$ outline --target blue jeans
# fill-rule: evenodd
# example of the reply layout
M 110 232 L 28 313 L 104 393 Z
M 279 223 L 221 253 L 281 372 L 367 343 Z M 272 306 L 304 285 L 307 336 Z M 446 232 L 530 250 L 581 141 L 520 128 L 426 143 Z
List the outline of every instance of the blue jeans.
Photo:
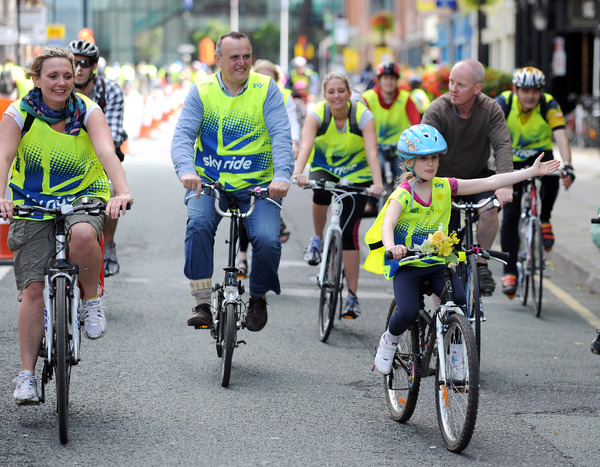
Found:
M 256 199 L 254 212 L 243 221 L 253 248 L 250 279 L 250 296 L 263 296 L 270 290 L 280 295 L 280 285 L 278 275 L 278 270 L 281 254 L 280 229 L 280 209 L 271 202 L 263 199 Z M 222 218 L 216 211 L 214 206 L 215 200 L 214 196 L 202 195 L 198 198 L 194 197 L 195 192 L 187 190 L 186 197 L 193 196 L 186 200 L 188 220 L 186 230 L 184 275 L 191 280 L 212 279 L 214 267 L 214 240 L 218 226 Z M 240 209 L 244 212 L 249 208 L 250 198 L 246 189 L 227 193 L 240 202 Z M 221 192 L 221 209 L 226 211 L 227 205 L 226 195 Z M 282 201 L 275 199 L 278 203 Z

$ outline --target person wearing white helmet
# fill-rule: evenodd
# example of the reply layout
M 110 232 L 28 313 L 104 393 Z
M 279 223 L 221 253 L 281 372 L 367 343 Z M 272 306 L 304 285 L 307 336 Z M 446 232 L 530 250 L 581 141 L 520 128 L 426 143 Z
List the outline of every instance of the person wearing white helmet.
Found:
M 285 87 L 292 90 L 294 98 L 302 98 L 305 102 L 314 100 L 319 93 L 319 79 L 317 73 L 309 68 L 307 58 L 300 56 L 296 56 L 291 60 L 292 69 L 289 78 L 286 83 Z
M 405 169 L 401 184 L 390 196 L 384 208 L 365 236 L 370 252 L 364 264 L 365 269 L 393 280 L 397 309 L 390 319 L 386 332 L 381 336 L 374 362 L 377 371 L 388 375 L 392 370 L 394 358 L 401 334 L 418 318 L 420 286 L 425 281 L 429 281 L 432 291 L 440 297 L 445 286 L 445 270 L 447 262 L 444 256 L 434 256 L 398 263 L 407 253 L 409 248 L 417 248 L 433 234 L 448 236 L 452 201 L 457 196 L 474 194 L 507 186 L 533 176 L 547 175 L 558 168 L 558 161 L 541 162 L 541 156 L 536 160 L 531 168 L 522 171 L 497 174 L 486 178 L 464 179 L 438 177 L 438 168 L 448 149 L 445 139 L 433 126 L 421 124 L 412 126 L 403 132 L 397 144 L 398 155 Z M 458 276 L 454 274 L 455 303 L 463 306 L 466 302 L 465 292 Z M 394 255 L 392 260 L 385 260 L 386 251 Z
M 124 99 L 121 87 L 115 82 L 107 78 L 97 75 L 100 57 L 100 51 L 95 44 L 81 39 L 71 41 L 66 48 L 75 55 L 75 90 L 95 101 L 103 111 L 111 133 L 117 155 L 122 162 L 125 157 L 121 149 L 122 144 L 128 137 L 123 125 L 124 115 Z M 118 219 L 111 219 L 106 225 L 103 232 L 104 250 L 104 275 L 107 277 L 118 273 L 120 269 L 116 253 L 116 244 L 114 240 Z
M 495 99 L 503 110 L 512 141 L 514 169 L 518 170 L 530 165 L 540 154 L 544 153 L 544 160 L 554 159 L 553 151 L 554 141 L 558 147 L 564 164 L 560 177 L 565 188 L 569 188 L 575 179 L 569 142 L 566 132 L 566 125 L 560 105 L 550 94 L 544 92 L 545 74 L 536 67 L 524 67 L 514 71 L 513 82 L 513 90 L 504 92 Z M 519 232 L 518 225 L 520 216 L 523 185 L 519 184 L 514 186 L 513 201 L 504 206 L 502 223 L 500 233 L 502 250 L 510 253 L 510 259 L 504 267 L 503 281 L 503 293 L 510 298 L 515 297 L 517 286 L 517 265 L 516 261 L 519 245 Z M 544 247 L 548 252 L 554 244 L 554 236 L 550 221 L 551 213 L 559 191 L 559 177 L 551 175 L 541 178 L 541 209 L 539 213 Z

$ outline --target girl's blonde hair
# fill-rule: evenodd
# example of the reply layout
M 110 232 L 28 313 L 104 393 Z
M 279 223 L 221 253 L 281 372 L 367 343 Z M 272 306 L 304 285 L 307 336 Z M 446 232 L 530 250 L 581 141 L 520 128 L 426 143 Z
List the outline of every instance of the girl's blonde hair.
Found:
M 278 69 L 274 63 L 268 60 L 264 59 L 260 59 L 255 62 L 254 67 L 254 71 L 258 73 L 262 73 L 258 70 L 264 70 L 270 73 L 273 77 L 275 82 L 279 82 L 279 78 L 280 78 Z
M 329 82 L 330 81 L 334 79 L 339 79 L 343 81 L 348 91 L 351 92 L 350 87 L 350 85 L 347 77 L 337 72 L 329 72 L 324 78 L 322 82 L 322 94 L 325 95 L 325 91 L 326 87 Z
M 50 58 L 64 58 L 70 61 L 72 67 L 73 73 L 75 72 L 74 61 L 74 55 L 70 51 L 65 48 L 56 46 L 49 46 L 45 48 L 34 58 L 32 63 L 26 71 L 26 78 L 29 79 L 33 76 L 40 76 L 42 67 L 44 61 Z

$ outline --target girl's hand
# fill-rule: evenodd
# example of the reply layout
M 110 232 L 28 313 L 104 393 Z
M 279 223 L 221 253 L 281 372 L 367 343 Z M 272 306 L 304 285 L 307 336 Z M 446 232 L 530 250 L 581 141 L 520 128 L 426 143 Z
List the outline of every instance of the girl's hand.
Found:
M 396 245 L 386 250 L 387 251 L 391 252 L 393 255 L 393 259 L 395 260 L 399 260 L 406 256 L 408 249 L 406 246 L 402 245 Z
M 126 213 L 127 205 L 133 203 L 133 199 L 130 193 L 124 193 L 122 194 L 118 194 L 114 197 L 110 199 L 106 207 L 105 213 L 113 219 L 118 219 L 120 212 L 124 216 Z
M 292 180 L 294 181 L 295 180 L 299 187 L 304 187 L 309 185 L 309 176 L 301 173 L 296 173 L 292 175 Z
M 538 156 L 532 167 L 535 172 L 535 176 L 542 176 L 551 174 L 555 172 L 559 169 L 560 165 L 560 161 L 554 159 L 550 161 L 544 162 L 542 164 L 541 160 L 544 155 L 543 153 Z

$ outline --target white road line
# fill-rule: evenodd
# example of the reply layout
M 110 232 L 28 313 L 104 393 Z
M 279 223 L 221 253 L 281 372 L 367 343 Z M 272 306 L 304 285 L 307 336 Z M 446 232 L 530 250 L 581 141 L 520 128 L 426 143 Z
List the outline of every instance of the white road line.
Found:
M 0 266 L 0 280 L 1 280 L 12 270 L 12 266 Z

